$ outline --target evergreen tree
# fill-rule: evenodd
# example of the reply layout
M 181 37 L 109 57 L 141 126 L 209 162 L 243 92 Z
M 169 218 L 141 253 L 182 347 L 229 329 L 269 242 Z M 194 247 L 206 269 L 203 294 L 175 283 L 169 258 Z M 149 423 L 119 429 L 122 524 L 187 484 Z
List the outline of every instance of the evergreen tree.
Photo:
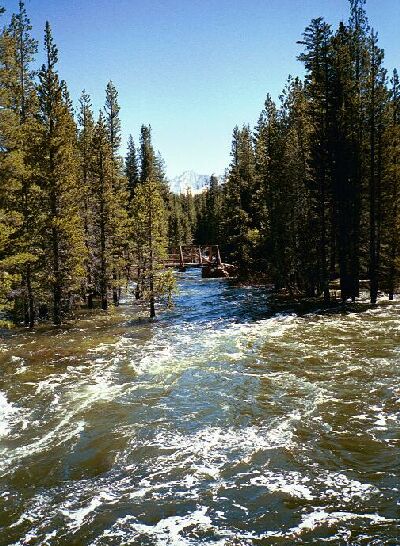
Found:
M 18 14 L 13 15 L 9 26 L 3 32 L 1 39 L 1 85 L 0 98 L 1 102 L 0 119 L 0 127 L 2 138 L 2 152 L 1 156 L 3 179 L 3 205 L 14 220 L 12 224 L 16 228 L 13 232 L 8 249 L 10 253 L 8 263 L 13 265 L 14 280 L 20 279 L 20 288 L 14 286 L 14 297 L 16 301 L 15 316 L 19 319 L 21 314 L 25 324 L 32 327 L 35 321 L 34 272 L 39 256 L 38 239 L 40 217 L 37 213 L 39 190 L 34 180 L 31 156 L 37 131 L 36 122 L 37 103 L 34 84 L 34 73 L 30 67 L 37 49 L 37 43 L 31 36 L 31 27 L 23 2 L 20 1 Z
M 196 228 L 196 214 L 193 197 L 189 188 L 187 188 L 185 194 L 181 195 L 182 212 L 183 240 L 183 245 L 192 245 L 194 241 L 194 236 Z
M 131 208 L 133 230 L 137 250 L 136 257 L 138 264 L 138 287 L 140 286 L 140 295 L 149 301 L 151 319 L 155 317 L 155 303 L 157 295 L 162 295 L 165 290 L 172 290 L 172 279 L 167 282 L 161 271 L 166 255 L 168 245 L 167 234 L 167 223 L 166 208 L 162 193 L 162 186 L 159 179 L 156 157 L 151 141 L 151 128 L 143 125 L 141 129 L 140 169 L 141 181 L 136 188 Z
M 199 245 L 207 245 L 213 242 L 210 238 L 208 220 L 208 215 L 206 202 L 209 189 L 205 192 L 203 192 L 194 196 L 194 204 L 196 219 L 196 228 L 194 236 L 194 242 Z M 221 213 L 220 223 L 219 228 L 222 229 L 221 224 L 223 221 L 223 217 Z M 223 203 L 222 195 L 221 197 L 221 208 Z M 221 187 L 221 195 L 223 191 Z
M 113 157 L 117 158 L 120 145 L 121 145 L 121 124 L 119 116 L 120 110 L 118 102 L 118 93 L 112 81 L 107 83 L 106 92 L 106 103 L 104 108 L 106 119 L 108 134 Z
M 389 299 L 393 300 L 395 291 L 398 286 L 400 275 L 400 263 L 399 259 L 400 245 L 399 233 L 400 225 L 400 85 L 397 71 L 395 68 L 391 81 L 391 90 L 387 113 L 388 115 L 383 144 L 385 152 L 383 183 L 381 199 L 382 203 L 382 264 L 381 268 L 382 282 L 382 288 L 386 289 L 389 295 Z
M 155 163 L 156 163 L 154 150 L 151 141 L 151 126 L 142 125 L 140 133 L 140 154 L 139 158 L 140 166 L 140 182 L 143 183 L 153 177 L 155 178 Z
M 369 270 L 371 303 L 376 303 L 378 294 L 380 275 L 380 256 L 382 213 L 381 201 L 383 166 L 383 126 L 387 100 L 386 73 L 382 66 L 383 52 L 377 45 L 377 36 L 372 29 L 369 43 L 370 47 L 369 54 L 369 77 L 367 83 L 367 111 L 369 131 L 369 216 L 370 238 L 369 243 L 370 253 Z
M 169 209 L 168 222 L 168 233 L 169 251 L 172 253 L 177 251 L 178 247 L 184 243 L 184 232 L 183 219 L 182 202 L 180 196 L 175 194 L 171 193 L 169 198 L 168 211 Z
M 238 265 L 242 275 L 247 275 L 251 262 L 251 235 L 253 204 L 253 195 L 255 176 L 255 160 L 251 133 L 248 126 L 244 126 L 241 130 L 237 127 L 234 128 L 231 155 L 232 159 L 227 180 L 225 186 L 225 195 L 224 230 L 227 241 L 229 254 L 234 263 Z
M 114 205 L 113 170 L 113 157 L 108 135 L 106 122 L 101 111 L 93 132 L 91 155 L 91 173 L 93 178 L 91 199 L 93 211 L 94 249 L 96 268 L 96 279 L 95 283 L 96 289 L 100 296 L 102 310 L 108 310 L 108 288 L 111 283 L 111 273 L 113 265 Z
M 264 109 L 261 113 L 255 131 L 255 164 L 257 183 L 260 189 L 259 209 L 260 223 L 260 266 L 265 268 L 277 288 L 284 287 L 284 250 L 286 246 L 281 226 L 286 224 L 284 208 L 286 201 L 285 187 L 281 184 L 283 159 L 285 141 L 283 128 L 280 113 L 271 97 L 267 95 Z
M 78 146 L 80 154 L 80 173 L 82 197 L 82 206 L 81 213 L 83 218 L 85 239 L 86 255 L 85 265 L 86 273 L 86 279 L 85 292 L 87 296 L 87 302 L 88 308 L 93 308 L 93 298 L 95 294 L 94 273 L 95 262 L 94 258 L 93 223 L 93 211 L 92 202 L 93 184 L 91 168 L 92 166 L 92 144 L 94 133 L 94 121 L 91 102 L 89 95 L 83 91 L 80 98 L 80 107 L 78 117 L 79 128 L 78 137 Z
M 167 241 L 167 228 L 164 204 L 157 182 L 154 179 L 150 178 L 138 186 L 133 202 L 133 223 L 135 236 L 140 246 L 141 277 L 138 281 L 142 283 L 143 295 L 149 301 L 151 318 L 155 318 L 155 302 L 157 294 L 158 280 L 163 261 L 166 257 Z
M 38 95 L 39 99 L 39 117 L 41 124 L 41 137 L 38 151 L 40 155 L 39 163 L 44 197 L 43 207 L 46 212 L 46 224 L 49 237 L 44 243 L 45 263 L 45 270 L 50 272 L 49 280 L 52 295 L 53 321 L 56 325 L 61 324 L 63 311 L 68 309 L 80 286 L 84 274 L 83 261 L 85 255 L 83 227 L 80 216 L 80 193 L 77 157 L 76 127 L 69 107 L 70 101 L 65 92 L 65 86 L 60 82 L 56 68 L 58 52 L 53 40 L 49 23 L 46 23 L 45 36 L 45 49 L 47 60 L 39 73 Z
M 133 198 L 135 190 L 140 180 L 139 175 L 139 169 L 138 165 L 137 154 L 134 142 L 132 135 L 130 135 L 128 141 L 128 149 L 125 161 L 125 173 L 127 180 L 128 189 L 129 195 L 130 202 Z
M 335 274 L 335 241 L 332 196 L 332 128 L 333 120 L 331 88 L 332 77 L 331 54 L 331 27 L 320 18 L 312 21 L 303 34 L 303 41 L 299 42 L 306 50 L 298 57 L 305 65 L 306 70 L 305 91 L 307 102 L 307 107 L 311 129 L 310 140 L 311 144 L 310 157 L 312 206 L 316 221 L 314 228 L 318 238 L 316 242 L 316 256 L 318 268 L 317 292 L 323 292 L 325 301 L 329 301 L 329 282 L 330 276 Z
M 359 91 L 359 75 L 356 81 L 356 68 L 352 45 L 353 37 L 352 31 L 341 24 L 339 29 L 332 41 L 333 49 L 333 105 L 336 122 L 334 128 L 332 157 L 334 166 L 333 179 L 333 192 L 335 203 L 335 214 L 337 226 L 337 251 L 339 266 L 341 295 L 344 301 L 350 297 L 353 301 L 359 293 L 359 267 L 361 206 L 361 151 L 363 128 L 360 120 Z
M 221 228 L 220 224 L 221 218 L 221 193 L 218 179 L 215 175 L 211 175 L 209 183 L 209 187 L 205 194 L 205 210 L 207 234 L 207 241 L 212 244 L 220 245 L 221 241 L 220 232 Z
M 126 180 L 122 173 L 122 164 L 121 159 L 118 154 L 121 142 L 121 124 L 119 116 L 120 110 L 118 102 L 118 93 L 113 83 L 111 81 L 107 84 L 106 91 L 106 103 L 104 109 L 110 147 L 112 154 L 112 183 L 114 195 L 113 203 L 115 216 L 115 228 L 113 244 L 113 251 L 114 255 L 113 260 L 112 284 L 113 302 L 115 306 L 119 305 L 120 294 L 122 281 L 122 272 L 125 268 L 126 264 L 126 250 L 124 230 L 127 228 L 127 205 L 128 197 L 126 194 L 127 189 L 126 184 Z
M 159 150 L 155 155 L 155 162 L 154 167 L 155 177 L 159 185 L 162 197 L 164 201 L 164 203 L 168 208 L 168 204 L 170 195 L 170 190 L 166 175 L 166 167 L 165 162 Z
M 310 167 L 311 157 L 310 146 L 312 129 L 303 85 L 298 78 L 290 79 L 282 97 L 283 102 L 281 114 L 284 134 L 282 164 L 281 172 L 282 176 L 281 182 L 282 200 L 278 205 L 280 222 L 282 227 L 281 233 L 282 243 L 279 250 L 284 254 L 281 261 L 284 265 L 284 272 L 283 277 L 286 281 L 286 286 L 291 290 L 301 290 L 309 296 L 313 296 L 322 291 L 318 284 L 318 272 L 316 230 L 316 216 L 311 196 L 312 176 Z

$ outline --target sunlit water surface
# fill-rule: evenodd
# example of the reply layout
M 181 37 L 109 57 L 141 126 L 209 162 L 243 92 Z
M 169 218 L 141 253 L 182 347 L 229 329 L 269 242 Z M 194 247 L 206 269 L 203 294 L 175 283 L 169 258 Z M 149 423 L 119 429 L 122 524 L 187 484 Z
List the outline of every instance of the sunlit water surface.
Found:
M 137 309 L 128 301 L 111 318 L 82 319 L 70 328 L 42 330 L 5 335 L 0 343 L 0 544 L 31 545 L 288 545 L 297 544 L 399 545 L 399 413 L 400 303 L 385 303 L 358 313 L 285 314 L 270 316 L 266 291 L 261 288 L 233 288 L 224 280 L 201 280 L 197 270 L 179 276 L 180 292 L 176 307 L 152 324 L 136 320 Z

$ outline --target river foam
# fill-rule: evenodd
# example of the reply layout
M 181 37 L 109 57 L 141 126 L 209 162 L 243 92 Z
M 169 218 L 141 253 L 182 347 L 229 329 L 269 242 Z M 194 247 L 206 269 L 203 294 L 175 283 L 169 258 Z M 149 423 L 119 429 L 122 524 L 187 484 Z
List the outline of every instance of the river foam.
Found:
M 106 316 L 93 328 L 89 322 L 43 336 L 24 333 L 10 340 L 9 348 L 0 348 L 4 379 L 0 401 L 3 429 L 1 458 L 4 488 L 0 493 L 0 509 L 5 515 L 5 535 L 8 544 L 78 545 L 107 546 L 111 544 L 195 546 L 312 543 L 392 545 L 398 524 L 398 477 L 394 463 L 400 453 L 398 444 L 400 309 L 398 302 L 355 313 L 312 313 L 302 317 L 291 313 L 270 316 L 267 296 L 261 288 L 232 288 L 224 281 L 204 281 L 189 271 L 180 277 L 181 292 L 175 308 L 153 323 L 131 317 L 129 307 L 120 306 L 113 318 Z

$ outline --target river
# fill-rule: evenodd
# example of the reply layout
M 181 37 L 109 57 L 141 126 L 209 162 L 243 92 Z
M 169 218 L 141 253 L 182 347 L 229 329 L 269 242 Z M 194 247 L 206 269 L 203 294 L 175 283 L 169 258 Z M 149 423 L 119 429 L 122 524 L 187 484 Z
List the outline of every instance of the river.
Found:
M 5 334 L 0 343 L 0 545 L 134 545 L 213 546 L 314 544 L 351 545 L 399 545 L 399 422 L 400 302 L 385 302 L 361 312 L 270 315 L 266 290 L 259 287 L 233 287 L 225 280 L 202 280 L 197 269 L 179 274 L 180 291 L 174 309 L 161 314 L 157 321 L 138 320 L 136 307 L 127 301 L 117 311 L 94 321 L 84 316 L 68 328 L 42 328 Z

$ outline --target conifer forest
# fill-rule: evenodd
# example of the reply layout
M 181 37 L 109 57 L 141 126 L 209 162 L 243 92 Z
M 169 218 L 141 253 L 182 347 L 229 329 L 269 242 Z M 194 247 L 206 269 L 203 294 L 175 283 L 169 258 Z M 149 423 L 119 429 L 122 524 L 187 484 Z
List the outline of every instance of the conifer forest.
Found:
M 398 543 L 398 466 L 400 299 L 400 81 L 397 69 L 388 72 L 377 32 L 368 18 L 366 0 L 348 0 L 347 19 L 334 26 L 317 13 L 298 37 L 298 76 L 289 75 L 278 98 L 266 88 L 257 123 L 234 126 L 226 172 L 212 174 L 204 190 L 173 192 L 164 158 L 156 147 L 151 125 L 137 112 L 139 134 L 125 126 L 117 85 L 105 80 L 102 108 L 93 108 L 90 93 L 70 94 L 50 20 L 39 37 L 32 29 L 28 2 L 15 0 L 15 14 L 1 7 L 0 62 L 0 545 L 202 545 L 239 546 L 308 544 L 391 545 Z M 82 89 L 90 85 L 82 71 Z
M 334 29 L 321 18 L 313 19 L 300 39 L 303 51 L 299 57 L 305 68 L 306 78 L 289 77 L 277 104 L 268 94 L 256 125 L 233 128 L 231 160 L 221 184 L 213 175 L 208 190 L 197 196 L 170 193 L 162 157 L 153 148 L 150 126 L 143 125 L 137 139 L 131 136 L 125 157 L 121 156 L 121 124 L 117 90 L 111 81 L 106 84 L 104 107 L 98 115 L 92 111 L 90 96 L 83 91 L 75 110 L 66 83 L 58 72 L 58 51 L 48 22 L 44 34 L 45 64 L 38 70 L 34 63 L 39 43 L 34 39 L 23 1 L 1 34 L 1 216 L 0 263 L 2 308 L 10 311 L 14 321 L 32 326 L 41 318 L 49 318 L 58 325 L 75 306 L 86 304 L 90 309 L 97 300 L 105 311 L 109 304 L 118 305 L 121 289 L 134 279 L 139 283 L 141 295 L 152 300 L 171 288 L 174 280 L 162 270 L 163 257 L 174 247 L 187 244 L 219 244 L 244 280 L 259 276 L 292 294 L 330 298 L 329 283 L 338 278 L 342 301 L 359 297 L 360 278 L 370 280 L 370 302 L 376 303 L 379 290 L 393 298 L 399 273 L 399 220 L 400 86 L 397 71 L 387 74 L 376 31 L 369 26 L 363 1 L 350 1 L 350 20 Z

